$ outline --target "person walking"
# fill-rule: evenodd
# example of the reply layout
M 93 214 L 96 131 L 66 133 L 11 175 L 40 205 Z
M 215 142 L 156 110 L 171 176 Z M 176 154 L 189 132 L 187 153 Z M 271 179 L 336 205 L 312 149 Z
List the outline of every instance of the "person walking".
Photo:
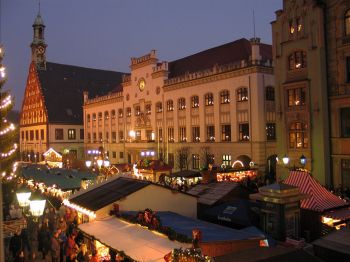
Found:
M 60 254 L 60 245 L 58 237 L 59 237 L 59 230 L 56 230 L 51 238 L 51 252 L 52 262 L 59 262 Z

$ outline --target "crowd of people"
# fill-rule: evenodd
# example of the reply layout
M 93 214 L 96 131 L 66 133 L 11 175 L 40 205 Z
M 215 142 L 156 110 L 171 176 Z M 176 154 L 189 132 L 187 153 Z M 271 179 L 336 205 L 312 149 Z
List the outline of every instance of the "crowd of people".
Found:
M 58 211 L 54 208 L 50 208 L 46 209 L 43 217 L 40 222 L 36 223 L 30 218 L 26 219 L 27 222 L 20 231 L 17 231 L 11 238 L 9 244 L 9 249 L 12 260 L 16 262 L 33 261 L 40 259 L 45 261 L 60 262 L 95 262 L 97 258 L 97 252 L 93 250 L 89 253 L 87 246 L 84 242 L 82 233 L 77 230 L 77 213 L 70 209 L 66 209 L 62 206 Z

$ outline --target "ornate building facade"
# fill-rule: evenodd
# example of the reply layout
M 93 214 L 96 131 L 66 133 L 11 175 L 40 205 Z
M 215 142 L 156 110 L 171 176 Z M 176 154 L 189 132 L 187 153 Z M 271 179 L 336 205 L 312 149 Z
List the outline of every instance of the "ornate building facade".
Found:
M 326 3 L 326 24 L 327 56 L 329 95 L 330 125 L 331 147 L 331 158 L 333 178 L 333 183 L 337 188 L 340 184 L 344 187 L 350 187 L 350 1 L 342 0 L 328 0 Z
M 290 160 L 289 167 L 300 166 L 300 156 L 306 156 L 306 167 L 321 184 L 332 184 L 330 173 L 329 120 L 327 89 L 326 47 L 324 25 L 324 7 L 321 1 L 311 0 L 283 0 L 283 10 L 276 11 L 276 20 L 272 22 L 273 44 L 273 56 L 275 64 L 277 131 L 278 140 L 277 151 L 279 157 L 288 156 Z M 288 170 L 279 165 L 278 174 L 283 178 L 287 176 Z
M 108 153 L 111 163 L 132 163 L 145 158 L 160 158 L 173 165 L 176 170 L 181 168 L 198 169 L 205 167 L 209 161 L 218 165 L 231 165 L 237 160 L 247 168 L 252 161 L 262 171 L 267 170 L 274 174 L 275 144 L 275 95 L 272 63 L 271 46 L 260 43 L 258 37 L 250 40 L 242 39 L 209 49 L 172 62 L 159 62 L 155 51 L 137 58 L 131 58 L 131 73 L 123 77 L 122 91 L 91 99 L 89 93 L 84 93 L 84 124 L 86 153 L 101 147 Z
M 121 80 L 122 73 L 107 71 L 53 63 L 46 61 L 46 45 L 44 36 L 45 26 L 39 13 L 33 23 L 33 40 L 31 44 L 32 59 L 29 70 L 20 117 L 20 148 L 22 160 L 35 162 L 43 160 L 43 153 L 52 148 L 63 154 L 72 154 L 74 158 L 82 158 L 84 154 L 84 136 L 82 110 L 83 98 L 83 93 L 86 89 L 93 95 L 100 95 L 105 94 L 113 90 L 118 90 Z

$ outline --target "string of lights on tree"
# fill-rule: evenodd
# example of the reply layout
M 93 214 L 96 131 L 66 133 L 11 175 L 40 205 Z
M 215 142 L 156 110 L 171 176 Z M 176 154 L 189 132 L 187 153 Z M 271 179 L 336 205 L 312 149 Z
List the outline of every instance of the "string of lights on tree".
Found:
M 3 91 L 3 87 L 7 80 L 6 75 L 6 69 L 3 65 L 2 62 L 4 55 L 4 49 L 0 44 L 0 137 L 1 139 L 0 150 L 1 170 L 7 170 L 11 165 L 10 161 L 12 156 L 16 153 L 18 146 L 16 143 L 14 143 L 16 129 L 14 124 L 9 122 L 6 118 L 6 116 L 11 109 L 13 104 L 11 95 L 7 91 Z

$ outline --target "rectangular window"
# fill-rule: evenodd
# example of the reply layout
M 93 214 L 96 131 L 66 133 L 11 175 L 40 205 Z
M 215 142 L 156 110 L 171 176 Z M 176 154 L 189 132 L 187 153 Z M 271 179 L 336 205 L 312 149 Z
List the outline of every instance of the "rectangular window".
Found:
M 169 127 L 168 130 L 168 142 L 174 142 L 174 128 L 173 127 Z
M 119 109 L 118 112 L 118 116 L 119 118 L 123 118 L 123 109 Z
M 63 130 L 64 129 L 55 129 L 55 139 L 58 140 L 63 140 L 64 135 Z
M 39 140 L 39 130 L 35 130 L 35 140 Z
M 105 135 L 105 139 L 108 144 L 109 141 L 109 132 L 106 132 Z
M 87 138 L 88 136 L 87 140 L 88 138 L 88 142 L 91 142 L 91 133 L 87 133 Z
M 197 154 L 193 154 L 192 157 L 192 168 L 195 169 L 199 169 L 200 159 L 199 155 Z
M 160 142 L 163 141 L 163 133 L 161 128 L 159 128 L 158 131 L 158 139 Z
M 193 96 L 191 99 L 191 106 L 192 108 L 196 108 L 199 107 L 199 97 L 197 96 Z
M 103 138 L 102 136 L 102 132 L 99 132 L 98 135 L 98 141 L 102 142 Z
M 30 140 L 33 141 L 34 139 L 34 130 L 30 130 Z
M 276 124 L 274 123 L 267 123 L 266 126 L 266 137 L 268 141 L 276 140 Z
M 239 124 L 239 140 L 242 141 L 248 141 L 250 140 L 249 133 L 249 124 L 247 123 L 243 124 Z
M 350 56 L 346 57 L 346 79 L 347 83 L 350 83 Z M 349 20 L 350 22 L 350 19 Z
M 221 140 L 223 141 L 227 141 L 227 142 L 231 141 L 231 125 L 222 125 L 222 135 Z
M 97 137 L 95 131 L 93 134 L 93 142 L 95 143 L 97 141 Z
M 187 168 L 187 158 L 188 158 L 187 154 L 184 154 L 180 153 L 179 155 L 180 165 L 179 167 L 181 170 Z
M 181 142 L 185 142 L 187 141 L 186 132 L 186 127 L 180 127 L 179 130 L 179 141 Z
M 245 88 L 239 88 L 237 91 L 237 101 L 240 102 L 244 101 L 248 101 L 248 89 L 244 87 Z
M 205 95 L 205 105 L 208 106 L 213 106 L 214 104 L 214 98 L 212 93 L 209 93 Z
M 152 130 L 146 130 L 146 137 L 147 141 L 154 141 L 154 134 Z M 141 136 L 141 134 L 139 135 Z M 139 138 L 141 139 L 141 137 Z
M 131 108 L 129 107 L 127 108 L 126 109 L 126 116 L 129 117 L 131 116 Z
M 84 138 L 84 129 L 80 129 L 80 140 L 83 140 Z
M 304 106 L 305 104 L 306 96 L 305 92 L 305 88 L 297 88 L 293 89 L 288 89 L 287 91 L 288 101 L 288 105 L 289 107 L 296 106 Z
M 27 129 L 26 132 L 26 140 L 29 140 L 29 134 Z
M 192 142 L 200 142 L 200 127 L 192 127 Z
M 21 131 L 21 138 L 23 141 L 25 136 L 24 135 L 24 131 Z
M 231 166 L 231 155 L 223 155 L 222 158 L 222 164 L 226 166 Z
M 76 130 L 74 129 L 68 129 L 68 139 L 71 140 L 77 139 L 76 138 Z
M 41 129 L 41 135 L 40 133 L 41 139 L 42 140 L 44 140 L 44 129 Z
M 116 132 L 112 132 L 112 143 L 115 143 L 116 141 Z
M 209 126 L 207 126 L 207 141 L 210 142 L 214 142 L 215 140 L 215 127 L 211 125 Z
M 124 153 L 122 152 L 119 153 L 119 158 L 122 159 L 124 158 Z
M 114 158 L 115 160 L 116 156 L 116 151 L 112 151 L 112 158 Z
M 350 137 L 350 108 L 341 108 L 340 112 L 341 118 L 341 137 Z
M 119 131 L 119 133 L 118 131 L 119 141 L 124 141 L 124 135 L 123 131 Z

